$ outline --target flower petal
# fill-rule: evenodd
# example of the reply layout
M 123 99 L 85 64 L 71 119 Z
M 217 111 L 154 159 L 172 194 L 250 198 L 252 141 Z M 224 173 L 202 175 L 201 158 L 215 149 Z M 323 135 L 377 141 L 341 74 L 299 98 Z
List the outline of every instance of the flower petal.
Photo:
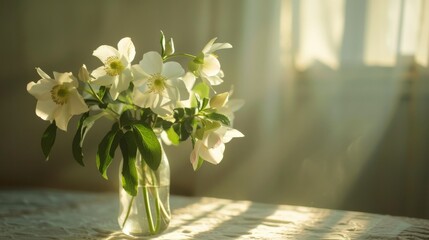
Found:
M 210 107 L 218 109 L 224 106 L 228 101 L 229 96 L 229 92 L 223 92 L 225 93 L 221 93 L 214 96 L 210 99 Z
M 190 157 L 190 161 L 193 167 L 194 171 L 196 170 L 198 166 L 199 156 L 199 152 L 201 145 L 201 141 L 197 141 L 194 146 L 194 148 L 192 152 L 191 153 Z
M 128 69 L 127 69 L 123 71 L 121 75 L 117 76 L 115 77 L 117 77 L 114 81 L 110 89 L 110 93 L 114 101 L 115 100 L 116 100 L 120 93 L 128 89 L 130 83 L 132 78 L 131 71 Z
M 83 64 L 81 68 L 79 70 L 78 76 L 79 80 L 81 80 L 83 82 L 89 82 L 91 79 L 90 75 L 87 69 L 85 64 Z
M 185 73 L 184 69 L 182 67 L 179 63 L 175 62 L 168 62 L 163 64 L 161 75 L 167 78 L 168 79 L 175 79 L 180 77 L 184 75 Z
M 148 94 L 152 96 L 153 96 L 153 101 L 150 107 L 153 112 L 161 116 L 162 117 L 166 117 L 173 114 L 173 112 L 174 106 L 172 101 L 168 98 L 163 97 L 161 94 Z
M 233 112 L 235 112 L 239 110 L 245 103 L 246 102 L 242 99 L 231 99 L 233 100 L 229 100 L 226 104 L 225 107 L 229 109 Z
M 220 77 L 216 75 L 217 76 L 206 76 L 205 78 L 210 84 L 210 86 L 213 86 L 220 85 L 223 81 Z
M 54 81 L 46 79 L 40 79 L 37 83 L 33 82 L 28 83 L 27 86 L 27 91 L 37 99 L 40 100 L 45 100 L 50 99 L 51 95 L 50 92 L 53 87 L 54 87 L 55 83 Z
M 125 37 L 127 38 L 122 38 L 118 43 L 118 50 L 121 55 L 125 56 L 128 61 L 128 62 L 132 62 L 134 58 L 136 53 L 134 44 L 133 43 L 129 37 Z
M 73 76 L 71 72 L 67 72 L 63 73 L 54 72 L 54 76 L 56 81 L 60 84 L 67 83 L 71 83 L 74 87 L 78 87 L 78 83 L 74 76 Z
M 120 80 L 120 76 L 115 76 L 115 78 L 110 87 L 110 88 L 109 92 L 113 100 L 116 100 L 118 97 L 121 91 L 120 91 L 119 87 L 120 83 L 119 84 Z
M 191 91 L 195 83 L 196 79 L 196 78 L 194 74 L 190 72 L 187 72 L 182 78 L 183 81 L 188 91 Z
M 103 76 L 97 78 L 92 80 L 91 83 L 92 83 L 103 86 L 109 86 L 113 84 L 118 77 L 118 76 L 103 75 Z
M 105 68 L 106 67 L 102 66 L 100 67 L 99 67 L 91 72 L 91 75 L 95 78 L 96 78 L 103 77 L 101 76 L 107 75 L 107 71 L 106 73 Z
M 177 90 L 178 91 L 178 95 L 177 99 L 188 99 L 190 97 L 190 93 L 185 84 L 181 79 L 176 79 L 178 80 L 171 80 L 173 84 Z
M 106 62 L 108 58 L 114 56 L 120 58 L 120 54 L 114 47 L 106 45 L 103 45 L 94 50 L 93 55 L 100 59 L 100 62 L 101 60 L 104 64 Z
M 220 163 L 223 158 L 223 154 L 225 149 L 225 145 L 223 143 L 218 146 L 219 147 L 213 148 L 206 148 L 205 146 L 201 146 L 199 153 L 200 156 L 205 160 L 213 164 L 217 164 Z
M 54 119 L 54 114 L 56 110 L 58 107 L 58 105 L 54 103 L 51 99 L 47 100 L 40 100 L 37 102 L 36 109 L 36 115 L 40 117 L 41 119 L 46 120 L 50 120 L 50 121 Z
M 209 76 L 213 76 L 217 75 L 220 71 L 220 64 L 217 58 L 210 54 L 204 57 L 204 63 L 203 63 L 201 71 L 206 75 Z
M 67 131 L 67 127 L 68 123 L 72 116 L 72 115 L 69 111 L 69 106 L 65 105 L 61 105 L 63 106 L 58 107 L 55 113 L 55 118 L 56 126 L 60 129 L 64 131 Z
M 173 108 L 171 106 L 173 105 L 159 105 L 155 106 L 152 106 L 151 109 L 152 111 L 161 117 L 164 118 L 173 114 Z
M 145 53 L 143 56 L 143 58 L 139 63 L 140 66 L 144 72 L 150 75 L 157 73 L 161 73 L 163 65 L 163 61 L 161 55 L 158 53 L 154 51 L 150 51 L 152 52 Z
M 222 145 L 222 137 L 220 135 L 215 132 L 210 132 L 203 140 L 203 144 L 209 149 L 213 148 L 217 148 L 221 143 Z
M 243 134 L 239 131 L 235 129 L 229 128 L 227 128 L 226 131 L 223 136 L 222 140 L 224 143 L 228 143 L 233 138 L 244 137 L 244 134 Z
M 84 100 L 81 95 L 80 95 L 76 89 L 75 89 L 70 92 L 70 93 L 67 104 L 68 104 L 69 108 L 69 113 L 73 115 L 77 115 L 88 111 L 89 110 L 87 105 L 85 104 Z
M 175 102 L 179 100 L 179 92 L 177 88 L 173 87 L 168 87 L 163 91 L 167 93 L 162 95 L 164 96 L 167 95 L 166 97 L 170 99 L 173 102 Z
M 145 91 L 141 88 L 134 88 L 133 93 L 133 103 L 143 108 L 151 107 L 155 96 L 152 94 L 148 94 L 143 92 Z
M 214 43 L 209 51 L 209 53 L 212 53 L 219 50 L 224 49 L 232 48 L 232 45 L 228 43 Z
M 133 76 L 133 82 L 135 86 L 139 86 L 145 83 L 150 76 L 151 75 L 149 75 L 143 71 L 143 69 L 139 66 L 141 65 L 133 65 L 131 68 L 131 69 Z
M 43 78 L 44 79 L 51 79 L 51 77 L 47 74 L 40 68 L 36 67 L 36 71 L 38 72 L 39 76 Z
M 207 53 L 209 53 L 210 49 L 211 49 L 213 44 L 217 38 L 216 36 L 215 38 L 211 39 L 205 46 L 202 51 L 202 52 L 206 54 Z

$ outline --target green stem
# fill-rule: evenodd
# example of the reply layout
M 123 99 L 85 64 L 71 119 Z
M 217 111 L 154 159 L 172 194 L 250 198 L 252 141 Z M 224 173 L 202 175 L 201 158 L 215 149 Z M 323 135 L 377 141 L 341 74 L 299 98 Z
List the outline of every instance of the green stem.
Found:
M 154 228 L 152 215 L 149 202 L 149 197 L 148 193 L 147 188 L 148 187 L 144 186 L 142 188 L 142 193 L 143 195 L 146 212 L 150 233 L 153 234 L 155 233 L 155 228 Z
M 155 205 L 157 220 L 155 230 L 156 228 L 156 232 L 158 232 L 160 227 L 161 221 L 160 202 L 158 188 L 159 184 L 158 179 L 157 179 L 155 174 L 151 170 L 152 180 L 153 178 L 154 189 Z M 162 206 L 162 203 L 161 204 Z
M 169 55 L 164 57 L 163 59 L 164 61 L 174 57 L 178 57 L 183 56 L 192 58 L 196 58 L 196 56 L 190 54 L 184 53 L 177 53 L 175 54 Z
M 109 114 L 110 113 L 115 117 L 119 119 L 120 115 L 121 114 L 119 114 L 110 107 L 107 107 L 106 110 L 108 110 Z
M 128 219 L 131 209 L 134 199 L 134 197 L 133 195 L 128 206 L 127 213 L 123 222 L 122 227 L 123 229 L 125 226 L 126 222 Z
M 91 84 L 88 83 L 88 85 L 92 93 L 91 96 L 92 94 L 94 98 L 95 97 L 101 104 L 105 104 L 104 103 L 102 100 L 96 93 L 92 87 Z

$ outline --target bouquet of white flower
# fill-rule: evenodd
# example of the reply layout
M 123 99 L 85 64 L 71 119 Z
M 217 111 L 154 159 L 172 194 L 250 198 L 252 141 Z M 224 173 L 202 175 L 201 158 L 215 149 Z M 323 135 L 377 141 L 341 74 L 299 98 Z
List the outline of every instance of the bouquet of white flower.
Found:
M 100 142 L 96 156 L 97 167 L 103 177 L 107 179 L 107 170 L 114 157 L 115 151 L 119 145 L 123 158 L 122 177 L 122 187 L 130 196 L 136 196 L 139 183 L 138 165 L 136 161 L 140 161 L 154 171 L 158 169 L 162 156 L 162 150 L 158 137 L 162 138 L 166 143 L 176 145 L 183 141 L 190 139 L 193 147 L 190 158 L 193 169 L 197 170 L 206 161 L 216 165 L 222 160 L 226 143 L 235 137 L 243 137 L 242 133 L 232 127 L 233 113 L 241 107 L 244 102 L 237 100 L 228 100 L 232 92 L 216 94 L 215 87 L 223 82 L 223 72 L 215 51 L 233 47 L 228 43 L 215 43 L 216 38 L 212 39 L 197 55 L 182 53 L 175 53 L 173 38 L 166 42 L 164 35 L 161 31 L 161 53 L 152 51 L 144 54 L 142 60 L 137 64 L 132 64 L 136 53 L 133 42 L 127 37 L 120 40 L 117 48 L 103 44 L 92 53 L 104 64 L 90 73 L 84 64 L 77 74 L 82 86 L 70 72 L 62 73 L 54 72 L 53 79 L 39 68 L 35 68 L 42 79 L 27 84 L 27 91 L 37 99 L 36 113 L 40 118 L 51 122 L 42 137 L 42 149 L 47 160 L 55 140 L 57 128 L 67 132 L 68 121 L 75 115 L 81 115 L 72 144 L 73 155 L 78 164 L 84 165 L 82 147 L 86 135 L 96 121 L 103 117 L 113 120 L 113 125 Z M 169 60 L 176 57 L 190 58 L 186 71 L 179 63 Z M 210 97 L 211 92 L 216 95 Z

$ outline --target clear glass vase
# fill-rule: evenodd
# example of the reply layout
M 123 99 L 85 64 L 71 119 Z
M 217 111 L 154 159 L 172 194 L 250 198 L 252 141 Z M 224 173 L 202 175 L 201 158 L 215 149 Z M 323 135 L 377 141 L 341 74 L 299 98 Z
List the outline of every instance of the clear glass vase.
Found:
M 135 236 L 147 236 L 160 234 L 168 227 L 171 216 L 169 202 L 170 174 L 170 169 L 167 156 L 162 148 L 162 158 L 158 169 L 154 171 L 143 161 L 139 152 L 137 152 L 136 161 L 136 166 L 138 174 L 138 188 L 136 197 L 129 195 L 122 187 L 122 178 L 121 176 L 122 162 L 119 173 L 119 209 L 118 222 L 123 232 L 128 235 Z

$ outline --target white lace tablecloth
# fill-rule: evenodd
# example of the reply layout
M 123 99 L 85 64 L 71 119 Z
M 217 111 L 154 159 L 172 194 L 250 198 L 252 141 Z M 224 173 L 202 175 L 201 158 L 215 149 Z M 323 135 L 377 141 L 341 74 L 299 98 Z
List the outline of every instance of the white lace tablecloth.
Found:
M 152 239 L 429 239 L 429 220 L 389 216 L 356 212 L 322 209 L 283 205 L 273 205 L 249 202 L 210 198 L 195 198 L 171 196 L 172 220 L 167 231 Z M 118 204 L 117 194 L 107 193 L 89 193 L 46 190 L 31 190 L 21 191 L 1 190 L 0 195 L 0 239 L 104 239 L 135 239 L 121 233 L 116 221 Z

